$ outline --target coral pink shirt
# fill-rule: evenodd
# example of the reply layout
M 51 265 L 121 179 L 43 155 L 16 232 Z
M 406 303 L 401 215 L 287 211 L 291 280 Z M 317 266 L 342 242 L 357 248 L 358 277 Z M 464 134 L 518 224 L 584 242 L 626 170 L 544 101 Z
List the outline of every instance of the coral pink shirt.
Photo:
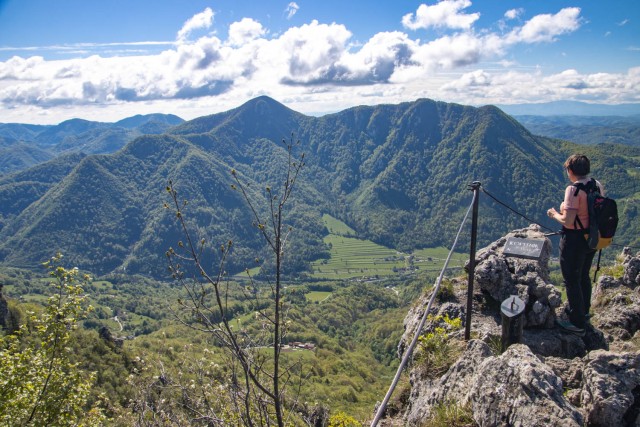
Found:
M 582 225 L 586 230 L 589 226 L 589 219 L 587 201 L 587 193 L 584 191 L 578 191 L 578 194 L 574 196 L 576 192 L 576 188 L 574 185 L 570 185 L 565 189 L 565 193 L 563 205 L 563 209 L 568 210 L 577 210 L 577 215 Z M 574 184 L 582 183 L 585 184 L 592 178 L 585 178 L 575 182 Z M 579 224 L 576 228 L 575 224 L 570 224 L 564 227 L 570 229 L 580 229 Z M 600 193 L 604 195 L 603 189 L 601 183 L 597 181 L 596 182 L 600 190 Z

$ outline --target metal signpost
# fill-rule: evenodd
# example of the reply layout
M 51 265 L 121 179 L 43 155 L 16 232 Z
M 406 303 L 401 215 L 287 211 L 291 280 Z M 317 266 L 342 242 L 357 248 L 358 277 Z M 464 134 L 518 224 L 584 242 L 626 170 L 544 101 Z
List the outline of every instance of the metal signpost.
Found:
M 508 237 L 503 250 L 503 254 L 508 257 L 516 257 L 528 259 L 539 259 L 545 242 L 544 240 L 513 237 Z
M 472 217 L 472 223 L 470 249 L 470 254 L 468 270 L 467 307 L 465 325 L 465 340 L 470 340 L 471 324 L 471 319 L 473 300 L 474 273 L 475 267 L 476 246 L 477 234 L 478 212 L 480 182 L 474 181 L 470 186 L 470 188 L 474 193 Z

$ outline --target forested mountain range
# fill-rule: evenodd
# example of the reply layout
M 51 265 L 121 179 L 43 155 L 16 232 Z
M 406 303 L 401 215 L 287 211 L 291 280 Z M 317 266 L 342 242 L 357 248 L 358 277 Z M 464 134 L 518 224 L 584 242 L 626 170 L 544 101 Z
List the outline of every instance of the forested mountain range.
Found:
M 526 115 L 514 117 L 534 134 L 569 140 L 576 143 L 590 145 L 604 143 L 613 143 L 640 146 L 640 115 L 624 116 L 537 116 Z
M 78 131 L 60 128 L 50 140 L 61 154 L 42 164 L 0 177 L 0 263 L 31 268 L 60 249 L 70 263 L 98 274 L 120 271 L 166 277 L 165 251 L 182 239 L 174 216 L 162 205 L 169 201 L 164 188 L 171 179 L 181 198 L 190 201 L 184 213 L 199 237 L 206 237 L 212 248 L 205 254 L 209 263 L 217 258 L 216 246 L 233 239 L 235 249 L 227 268 L 232 272 L 255 266 L 255 258 L 261 259 L 262 247 L 242 195 L 231 190 L 233 168 L 250 187 L 252 198 L 259 199 L 267 185 L 278 191 L 286 158 L 286 145 L 281 141 L 300 141 L 293 154 L 305 154 L 305 166 L 294 194 L 294 203 L 285 221 L 293 226 L 287 265 L 288 272 L 304 272 L 308 261 L 328 255 L 322 238 L 327 232 L 320 218 L 326 212 L 350 225 L 360 236 L 401 250 L 450 245 L 473 194 L 467 185 L 478 180 L 488 192 L 528 217 L 555 229 L 543 214 L 549 206 L 559 206 L 566 178 L 561 164 L 569 154 L 579 150 L 592 157 L 593 171 L 619 203 L 621 222 L 617 243 L 640 244 L 637 216 L 640 175 L 640 147 L 610 144 L 587 146 L 534 135 L 513 118 L 492 105 L 478 108 L 423 99 L 395 105 L 361 106 L 320 117 L 310 117 L 294 111 L 267 97 L 259 97 L 227 112 L 202 117 L 167 128 L 163 133 L 140 135 L 118 150 L 103 155 L 65 149 L 67 140 L 77 147 L 90 142 L 93 129 L 82 122 L 71 121 Z M 479 244 L 490 242 L 510 230 L 528 225 L 528 221 L 481 195 Z
M 184 121 L 175 115 L 155 114 L 132 116 L 114 123 L 97 122 L 78 119 L 69 120 L 56 125 L 32 125 L 11 123 L 5 124 L 0 123 L 0 174 L 18 171 L 50 159 L 62 153 L 81 152 L 88 154 L 102 154 L 115 152 L 140 135 L 149 134 L 159 134 Z

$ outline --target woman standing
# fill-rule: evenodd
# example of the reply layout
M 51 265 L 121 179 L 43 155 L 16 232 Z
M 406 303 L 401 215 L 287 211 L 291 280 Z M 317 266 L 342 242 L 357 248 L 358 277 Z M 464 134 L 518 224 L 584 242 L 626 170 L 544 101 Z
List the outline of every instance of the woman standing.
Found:
M 578 153 L 569 157 L 564 164 L 569 181 L 573 184 L 566 187 L 563 201 L 559 212 L 553 207 L 547 210 L 547 215 L 562 224 L 562 235 L 560 243 L 560 265 L 569 304 L 567 311 L 569 321 L 557 319 L 556 323 L 562 328 L 579 336 L 584 336 L 591 303 L 591 294 L 590 269 L 596 251 L 589 248 L 585 237 L 588 233 L 589 227 L 589 218 L 586 191 L 578 191 L 577 184 L 587 184 L 590 180 L 590 160 L 585 156 Z M 600 191 L 604 195 L 602 185 L 596 181 Z

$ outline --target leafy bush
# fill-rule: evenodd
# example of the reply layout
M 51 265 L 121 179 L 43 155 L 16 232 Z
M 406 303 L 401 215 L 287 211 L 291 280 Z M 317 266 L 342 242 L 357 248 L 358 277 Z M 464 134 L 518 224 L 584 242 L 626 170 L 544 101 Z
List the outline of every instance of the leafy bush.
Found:
M 77 269 L 67 270 L 60 265 L 62 255 L 58 255 L 47 263 L 56 293 L 50 297 L 45 308 L 39 316 L 29 312 L 30 329 L 23 323 L 15 334 L 0 336 L 0 425 L 50 425 L 55 426 L 100 425 L 104 418 L 99 408 L 85 408 L 96 375 L 78 369 L 79 364 L 71 361 L 72 353 L 70 345 L 71 333 L 78 326 L 78 320 L 85 317 L 90 308 L 82 307 L 85 300 L 83 285 L 90 279 L 86 276 L 81 276 Z
M 426 370 L 427 376 L 433 378 L 437 377 L 445 373 L 448 369 L 457 359 L 462 350 L 461 343 L 450 337 L 450 333 L 461 329 L 463 321 L 459 318 L 451 319 L 446 315 L 444 316 L 430 317 L 430 321 L 438 325 L 434 327 L 432 331 L 420 336 L 418 340 L 420 352 L 418 356 L 418 360 Z
M 362 427 L 362 424 L 352 417 L 342 412 L 339 412 L 329 418 L 328 427 Z

